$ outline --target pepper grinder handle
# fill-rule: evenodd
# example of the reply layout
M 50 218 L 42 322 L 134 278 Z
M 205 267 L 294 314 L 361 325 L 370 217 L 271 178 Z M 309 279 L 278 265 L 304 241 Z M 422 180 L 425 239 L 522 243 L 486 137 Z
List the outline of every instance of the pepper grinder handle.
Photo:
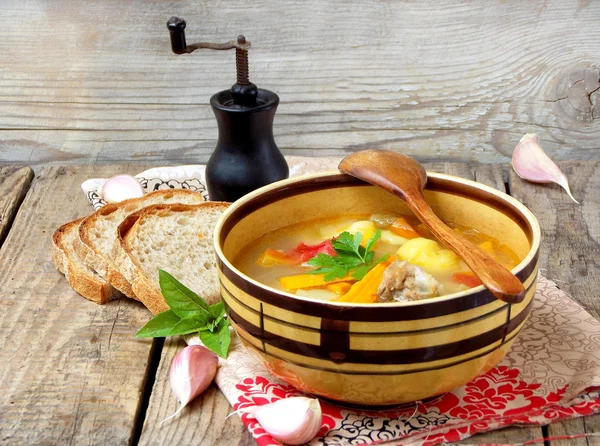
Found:
M 190 53 L 198 49 L 228 50 L 235 49 L 236 55 L 236 82 L 231 88 L 232 96 L 235 104 L 247 106 L 254 106 L 256 103 L 257 91 L 257 86 L 249 81 L 248 49 L 252 46 L 243 35 L 239 35 L 236 40 L 222 43 L 198 42 L 187 46 L 185 34 L 186 23 L 183 19 L 176 17 L 171 17 L 167 23 L 167 27 L 170 33 L 171 47 L 173 52 L 178 55 L 183 54 Z
M 186 53 L 186 41 L 185 32 L 186 24 L 185 20 L 181 19 L 177 17 L 171 17 L 167 23 L 167 27 L 170 33 L 171 46 L 173 53 L 178 54 L 182 54 Z
M 219 50 L 236 49 L 236 82 L 230 89 L 219 92 L 211 97 L 210 103 L 217 120 L 219 135 L 215 149 L 206 166 L 206 182 L 211 200 L 234 201 L 244 195 L 262 186 L 289 177 L 289 168 L 273 137 L 273 120 L 280 98 L 270 90 L 260 89 L 249 81 L 248 52 L 251 44 L 241 34 L 236 40 L 223 43 L 201 42 L 187 45 L 185 35 L 186 21 L 173 16 L 166 24 L 170 34 L 172 51 L 177 54 L 186 54 L 201 48 Z

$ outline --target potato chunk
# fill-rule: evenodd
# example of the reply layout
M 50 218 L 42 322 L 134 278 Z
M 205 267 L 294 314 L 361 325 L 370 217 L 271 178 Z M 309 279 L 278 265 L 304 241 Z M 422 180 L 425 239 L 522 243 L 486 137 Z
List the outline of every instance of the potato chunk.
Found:
M 452 251 L 443 247 L 433 240 L 419 237 L 408 241 L 397 251 L 397 255 L 401 260 L 405 260 L 412 264 L 421 266 L 427 270 L 446 270 L 458 266 L 459 260 L 458 256 Z
M 364 246 L 366 242 L 370 239 L 375 232 L 376 231 L 376 227 L 374 222 L 366 220 L 363 220 L 352 223 L 345 231 L 346 231 L 353 235 L 358 232 L 360 232 L 362 236 L 362 245 Z

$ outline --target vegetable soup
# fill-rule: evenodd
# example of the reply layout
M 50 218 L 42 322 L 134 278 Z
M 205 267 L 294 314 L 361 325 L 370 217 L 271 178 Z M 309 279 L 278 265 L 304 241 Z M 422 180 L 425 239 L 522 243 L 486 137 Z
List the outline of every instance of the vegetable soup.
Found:
M 317 219 L 289 226 L 267 233 L 242 251 L 234 263 L 246 275 L 268 286 L 301 296 L 322 300 L 361 303 L 413 301 L 458 292 L 482 284 L 455 253 L 444 246 L 415 217 L 397 214 L 374 214 L 370 215 L 347 215 L 336 218 Z M 490 236 L 471 228 L 449 224 L 451 228 L 492 256 L 509 270 L 515 267 L 521 260 L 509 247 Z

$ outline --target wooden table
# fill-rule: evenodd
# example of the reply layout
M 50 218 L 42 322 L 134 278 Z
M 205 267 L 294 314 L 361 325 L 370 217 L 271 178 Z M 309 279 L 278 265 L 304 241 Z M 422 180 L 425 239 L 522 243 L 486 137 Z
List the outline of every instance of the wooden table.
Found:
M 34 176 L 30 168 L 0 167 L 0 437 L 1 444 L 107 444 L 248 445 L 254 442 L 237 417 L 225 418 L 232 409 L 214 385 L 176 419 L 161 426 L 160 421 L 177 408 L 175 398 L 171 396 L 168 381 L 168 368 L 173 356 L 183 344 L 177 340 L 136 340 L 132 334 L 150 318 L 150 313 L 137 302 L 123 298 L 101 307 L 84 299 L 71 290 L 63 276 L 56 271 L 51 261 L 51 235 L 60 224 L 91 212 L 78 185 L 87 178 L 109 176 L 119 172 L 138 173 L 140 165 L 71 165 L 66 167 L 40 167 Z M 567 161 L 559 164 L 570 178 L 573 193 L 583 204 L 575 205 L 557 185 L 528 185 L 502 164 L 430 163 L 428 169 L 474 179 L 506 191 L 527 205 L 539 219 L 544 235 L 540 270 L 598 318 L 600 289 L 600 161 Z M 547 436 L 600 431 L 600 416 L 555 423 L 546 427 L 510 428 L 470 438 L 463 443 L 515 443 Z M 588 445 L 588 439 L 568 440 L 569 445 Z

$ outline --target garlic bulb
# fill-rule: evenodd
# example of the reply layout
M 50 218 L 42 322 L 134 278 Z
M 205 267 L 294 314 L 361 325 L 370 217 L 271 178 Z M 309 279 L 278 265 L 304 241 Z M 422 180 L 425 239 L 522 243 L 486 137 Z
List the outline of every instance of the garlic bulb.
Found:
M 123 174 L 115 176 L 106 181 L 99 189 L 99 194 L 103 200 L 109 203 L 116 203 L 127 199 L 140 197 L 144 195 L 145 191 L 138 181 L 132 176 Z
M 197 396 L 207 389 L 213 380 L 216 374 L 218 363 L 217 355 L 205 347 L 198 345 L 189 345 L 179 352 L 174 358 L 170 367 L 169 376 L 172 391 L 181 405 L 175 413 L 163 420 L 163 422 L 175 416 L 191 401 Z
M 575 199 L 571 193 L 566 175 L 560 169 L 545 153 L 539 144 L 539 139 L 537 134 L 526 134 L 521 139 L 519 143 L 514 150 L 512 156 L 512 166 L 516 173 L 522 178 L 529 181 L 537 183 L 548 183 L 553 182 L 558 184 L 563 187 L 573 201 L 579 204 Z
M 244 412 L 249 413 L 254 416 L 264 430 L 271 435 L 273 439 L 289 445 L 298 445 L 307 443 L 315 437 L 321 427 L 322 421 L 322 411 L 318 400 L 304 397 L 290 397 L 273 402 L 269 404 L 240 409 L 238 412 Z

